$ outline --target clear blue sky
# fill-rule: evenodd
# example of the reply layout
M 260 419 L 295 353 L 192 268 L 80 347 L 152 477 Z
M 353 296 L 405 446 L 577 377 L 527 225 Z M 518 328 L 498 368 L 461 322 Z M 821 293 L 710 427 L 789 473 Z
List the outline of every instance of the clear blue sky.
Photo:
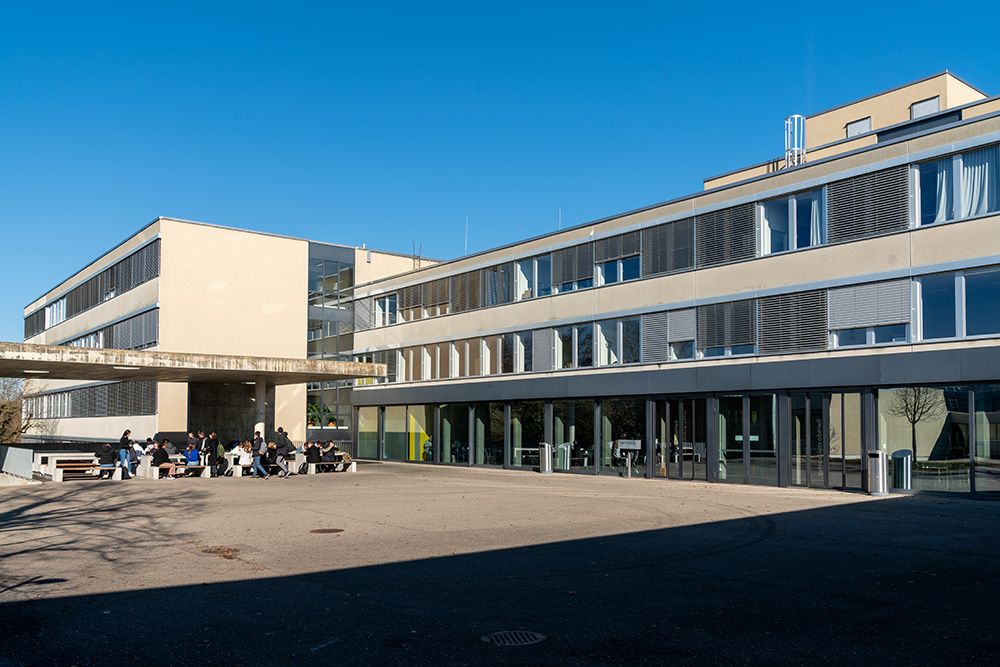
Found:
M 948 69 L 990 94 L 1000 93 L 1000 42 L 992 34 L 1000 16 L 1000 2 L 819 4 L 703 3 L 477 2 L 25 2 L 0 1 L 0 225 L 3 235 L 0 340 L 22 340 L 24 305 L 159 215 L 408 253 L 417 242 L 427 257 L 452 258 L 464 253 L 466 215 L 470 253 L 557 228 L 560 209 L 564 227 L 698 191 L 702 178 L 775 157 L 783 152 L 783 118 L 793 113 L 808 114 Z M 192 250 L 191 265 L 211 261 L 211 248 Z

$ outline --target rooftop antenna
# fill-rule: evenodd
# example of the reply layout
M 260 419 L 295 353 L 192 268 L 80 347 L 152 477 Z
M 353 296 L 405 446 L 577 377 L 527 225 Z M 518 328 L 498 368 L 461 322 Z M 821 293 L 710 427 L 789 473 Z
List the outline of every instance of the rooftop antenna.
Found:
M 468 216 L 466 216 L 465 233 L 465 250 L 464 254 L 467 255 L 468 253 Z
M 804 163 L 806 154 L 805 141 L 805 118 L 797 114 L 785 118 L 785 167 L 788 168 Z
M 558 218 L 559 230 L 561 230 L 561 207 L 558 211 Z

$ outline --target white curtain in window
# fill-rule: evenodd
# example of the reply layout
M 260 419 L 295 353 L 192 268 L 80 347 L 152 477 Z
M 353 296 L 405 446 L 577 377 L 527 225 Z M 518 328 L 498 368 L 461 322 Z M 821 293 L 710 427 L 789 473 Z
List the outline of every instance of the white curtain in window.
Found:
M 822 199 L 822 190 L 817 190 L 812 192 L 812 198 L 810 210 L 810 246 L 817 246 L 823 244 L 825 240 L 825 226 L 821 209 Z
M 948 159 L 940 160 L 934 163 L 936 171 L 935 186 L 935 200 L 936 204 L 935 211 L 934 223 L 942 222 L 950 217 L 951 203 L 952 193 L 950 176 L 951 172 L 952 160 Z
M 769 223 L 767 219 L 766 208 L 763 206 L 759 206 L 761 221 L 761 231 L 760 235 L 761 241 L 761 256 L 771 254 L 771 231 Z
M 962 155 L 962 217 L 980 215 L 1000 210 L 1000 146 L 994 146 Z

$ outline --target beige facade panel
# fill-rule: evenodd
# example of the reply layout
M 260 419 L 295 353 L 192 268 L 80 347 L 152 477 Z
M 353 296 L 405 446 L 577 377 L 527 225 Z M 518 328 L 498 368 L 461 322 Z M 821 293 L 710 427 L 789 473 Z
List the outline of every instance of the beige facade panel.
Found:
M 396 254 L 382 252 L 366 248 L 355 248 L 355 284 L 359 285 L 413 271 L 420 268 L 434 265 L 436 261 Z
M 155 438 L 158 432 L 157 417 L 150 415 L 148 416 L 126 416 L 67 419 L 49 419 L 39 420 L 37 426 L 29 432 L 30 436 L 39 436 L 49 439 L 61 439 L 102 440 L 114 445 L 116 449 L 119 440 L 126 429 L 133 431 L 130 438 L 143 442 L 147 437 Z
M 975 102 L 984 99 L 984 94 L 980 91 L 974 88 L 957 78 L 951 75 L 947 75 L 946 80 L 947 108 L 954 108 Z
M 949 81 L 960 83 L 950 74 L 944 73 L 935 77 L 877 95 L 848 105 L 807 117 L 806 122 L 806 150 L 841 140 L 846 138 L 846 126 L 850 123 L 871 116 L 873 131 L 910 120 L 910 108 L 913 103 L 939 96 L 941 111 L 957 105 L 948 100 Z M 980 93 L 979 98 L 985 97 Z
M 98 305 L 46 330 L 27 340 L 26 342 L 51 345 L 61 343 L 135 313 L 157 303 L 159 296 L 159 279 L 153 279 L 125 293 Z
M 962 115 L 963 120 L 966 120 L 980 116 L 1000 111 L 1000 97 L 963 110 Z
M 159 382 L 157 386 L 157 406 L 158 418 L 157 429 L 162 432 L 184 432 L 188 430 L 188 390 L 187 383 L 169 383 Z
M 62 282 L 28 305 L 24 311 L 26 315 L 92 277 L 146 244 L 158 235 L 161 220 L 157 220 L 117 247 L 106 253 L 96 260 Z
M 160 351 L 305 358 L 307 338 L 303 333 L 307 319 L 308 242 L 304 241 L 165 219 L 161 229 Z
M 279 386 L 275 388 L 274 423 L 274 428 L 280 427 L 284 428 L 293 442 L 303 442 L 306 438 L 305 418 L 306 410 L 306 386 L 302 384 Z
M 988 216 L 979 219 L 949 224 L 939 224 L 913 230 L 909 235 L 912 246 L 912 266 L 918 267 L 970 258 L 1000 255 L 1000 216 Z

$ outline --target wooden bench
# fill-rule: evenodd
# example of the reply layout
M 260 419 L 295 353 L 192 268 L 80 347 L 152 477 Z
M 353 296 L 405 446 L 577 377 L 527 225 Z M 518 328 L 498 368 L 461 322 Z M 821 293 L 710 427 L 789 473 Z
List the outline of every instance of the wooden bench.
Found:
M 181 476 L 181 473 L 188 471 L 200 471 L 197 476 L 204 478 L 208 478 L 211 474 L 211 466 L 179 464 L 175 463 L 176 467 L 175 478 Z M 158 480 L 166 469 L 151 465 L 150 463 L 147 474 L 150 479 Z

